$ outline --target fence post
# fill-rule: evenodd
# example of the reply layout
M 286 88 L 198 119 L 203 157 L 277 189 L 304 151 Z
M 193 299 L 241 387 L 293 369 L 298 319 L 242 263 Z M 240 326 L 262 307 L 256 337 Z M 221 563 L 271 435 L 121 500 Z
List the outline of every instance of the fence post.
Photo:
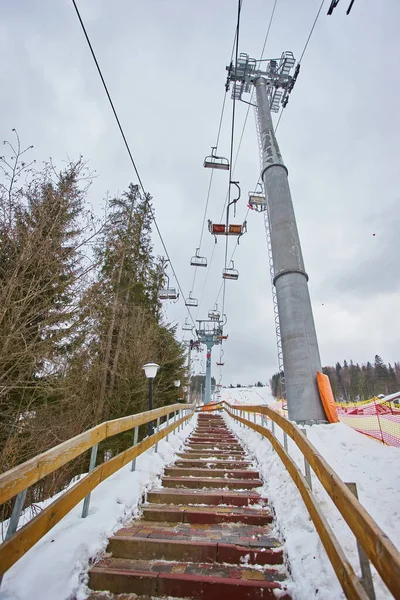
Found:
M 174 426 L 176 422 L 176 411 L 174 411 L 174 415 L 173 420 Z M 176 428 L 174 428 L 173 433 L 175 436 L 176 434 Z
M 138 439 L 138 432 L 139 428 L 137 425 L 134 429 L 134 436 L 133 445 L 134 447 L 137 443 Z M 136 465 L 136 457 L 132 460 L 131 467 L 131 471 L 135 471 Z
M 287 434 L 284 430 L 283 432 L 283 436 L 284 448 L 287 453 L 288 453 L 288 443 Z
M 92 447 L 89 468 L 89 474 L 95 467 L 96 461 L 98 448 L 98 444 L 96 444 Z M 82 518 L 86 518 L 88 514 L 90 502 L 91 493 L 89 491 L 89 493 L 84 499 L 82 514 Z
M 310 467 L 308 462 L 304 456 L 305 475 L 306 480 L 311 490 L 312 490 L 312 484 Z M 307 438 L 307 434 L 306 429 L 300 429 L 300 430 Z
M 166 419 L 166 428 L 168 428 L 169 424 L 169 414 L 168 412 Z M 169 434 L 167 434 L 166 436 L 166 440 L 168 443 L 168 438 Z
M 274 436 L 275 434 L 275 424 L 273 420 L 271 418 L 271 431 Z
M 357 539 L 357 546 L 362 576 L 361 575 L 360 581 L 366 592 L 370 600 L 376 600 L 371 572 L 369 559 L 362 548 Z M 358 499 L 357 484 L 355 483 L 344 483 L 349 489 L 352 494 Z
M 13 508 L 6 534 L 4 541 L 8 540 L 16 531 L 18 526 L 19 519 L 23 508 L 28 488 L 18 493 L 16 497 Z M 0 586 L 4 577 L 0 576 Z
M 377 418 L 380 432 L 381 438 L 382 443 L 384 443 L 384 439 L 382 430 L 381 425 L 379 413 L 377 409 L 376 401 L 374 396 L 373 398 L 376 417 Z
M 160 428 L 160 417 L 158 417 L 157 420 L 156 432 L 158 435 Z M 155 453 L 159 452 L 158 451 L 158 440 L 155 445 Z
M 23 507 L 28 489 L 28 488 L 21 492 L 17 495 L 15 500 L 7 531 L 5 538 L 5 541 L 15 533 L 17 529 L 19 520 Z

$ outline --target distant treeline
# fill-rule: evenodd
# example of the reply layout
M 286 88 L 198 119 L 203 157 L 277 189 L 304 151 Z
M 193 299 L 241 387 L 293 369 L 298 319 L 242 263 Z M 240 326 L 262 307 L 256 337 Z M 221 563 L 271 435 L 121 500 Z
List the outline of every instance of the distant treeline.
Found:
M 329 377 L 331 384 L 333 393 L 337 401 L 352 401 L 368 399 L 375 395 L 383 394 L 385 395 L 400 391 L 400 362 L 391 363 L 385 364 L 379 355 L 376 355 L 373 363 L 360 364 L 344 360 L 343 365 L 338 361 L 335 366 L 329 366 L 323 367 L 323 372 Z M 277 398 L 282 396 L 282 382 L 283 372 L 274 374 L 270 380 L 270 384 L 272 395 Z

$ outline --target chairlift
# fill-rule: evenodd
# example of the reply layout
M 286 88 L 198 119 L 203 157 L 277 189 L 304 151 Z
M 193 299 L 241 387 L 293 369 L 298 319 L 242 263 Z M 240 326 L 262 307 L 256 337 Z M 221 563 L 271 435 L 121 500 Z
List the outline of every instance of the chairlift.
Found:
M 223 362 L 216 362 L 216 365 L 221 367 L 224 366 L 225 363 Z M 218 383 L 217 385 L 219 385 Z
M 191 307 L 197 307 L 198 305 L 198 300 L 195 298 L 191 296 L 192 292 L 191 290 L 187 299 L 186 297 L 185 304 L 186 306 Z
M 221 317 L 221 313 L 217 310 L 210 310 L 208 313 L 208 318 L 212 321 L 219 321 Z
M 260 191 L 249 192 L 249 197 L 248 206 L 251 210 L 255 210 L 257 212 L 262 212 L 266 210 L 267 207 L 265 195 L 262 191 L 262 185 L 259 183 L 258 185 L 261 189 Z
M 239 238 L 247 231 L 247 222 L 245 221 L 242 225 L 238 224 L 230 224 L 227 226 L 224 224 L 216 224 L 209 220 L 208 223 L 208 228 L 210 232 L 215 238 L 215 242 L 217 242 L 217 236 L 223 235 L 226 236 L 237 236 L 239 242 Z
M 201 257 L 199 254 L 200 248 L 197 248 L 194 256 L 191 257 L 190 264 L 191 266 L 200 267 L 207 267 L 207 260 L 205 257 Z
M 228 335 L 219 335 L 218 337 L 217 335 L 217 340 L 224 340 L 228 339 Z
M 204 159 L 204 168 L 210 168 L 224 170 L 229 170 L 229 162 L 226 158 L 215 155 L 216 147 L 212 147 L 212 153 Z
M 186 321 L 188 320 L 186 319 L 184 324 L 182 326 L 182 330 L 187 331 L 191 331 L 192 329 L 192 325 Z
M 239 274 L 238 270 L 234 268 L 234 263 L 232 259 L 231 262 L 231 267 L 225 268 L 223 270 L 222 275 L 223 279 L 237 280 L 239 276 Z
M 161 288 L 159 292 L 158 297 L 160 300 L 178 300 L 179 296 L 179 292 L 177 292 L 176 288 L 172 287 L 170 287 L 169 282 L 169 278 L 167 274 L 166 276 L 167 282 L 167 286 L 163 288 Z
M 165 273 L 165 277 L 167 281 L 167 285 L 159 290 L 158 297 L 159 300 L 172 300 L 177 301 L 179 298 L 179 292 L 177 292 L 176 288 L 172 287 L 170 287 L 170 283 L 169 276 Z M 164 261 L 164 270 L 169 261 Z

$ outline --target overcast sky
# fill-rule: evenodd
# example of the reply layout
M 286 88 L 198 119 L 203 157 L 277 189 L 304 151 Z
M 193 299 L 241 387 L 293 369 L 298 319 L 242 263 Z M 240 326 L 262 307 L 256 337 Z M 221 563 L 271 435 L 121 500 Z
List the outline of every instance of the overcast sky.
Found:
M 344 15 L 350 0 L 342 0 L 331 17 L 326 15 L 330 1 L 326 2 L 303 60 L 300 75 L 278 129 L 278 141 L 287 167 L 309 283 L 323 366 L 348 359 L 364 363 L 378 353 L 387 362 L 400 360 L 399 189 L 399 109 L 400 5 L 398 0 L 356 0 L 350 16 Z M 237 0 L 81 0 L 77 2 L 147 191 L 153 195 L 157 219 L 185 295 L 190 292 L 194 269 L 188 263 L 198 244 L 210 175 L 202 164 L 216 138 L 236 21 Z M 0 25 L 0 138 L 10 138 L 14 126 L 25 144 L 35 144 L 34 155 L 38 162 L 51 156 L 57 165 L 82 153 L 98 174 L 88 199 L 100 215 L 106 193 L 119 193 L 136 180 L 74 10 L 71 0 L 4 0 Z M 225 309 L 228 317 L 223 384 L 267 381 L 277 369 L 276 344 L 266 243 L 262 215 L 249 213 L 248 230 L 234 256 L 240 274 L 238 281 L 227 281 Z M 264 57 L 279 57 L 284 50 L 291 50 L 299 59 L 321 0 L 278 0 Z M 239 50 L 259 59 L 274 0 L 243 0 Z M 234 175 L 242 186 L 242 199 L 237 208 L 237 222 L 244 221 L 247 192 L 256 186 L 260 167 L 254 116 L 251 108 Z M 199 268 L 193 293 L 202 303 L 192 315 L 203 319 L 215 303 L 222 279 L 224 244 L 218 241 L 209 272 Z M 218 223 L 228 187 L 228 172 L 214 173 L 207 216 Z M 219 149 L 224 156 L 229 154 L 232 102 L 228 94 Z M 183 302 L 165 305 L 166 319 L 181 326 L 186 314 Z M 248 106 L 237 105 L 236 150 Z M 205 230 L 201 251 L 210 261 L 215 239 Z M 161 244 L 154 234 L 155 252 L 162 254 Z M 215 366 L 218 350 L 213 357 L 214 376 L 220 377 Z M 234 240 L 230 240 L 229 254 L 234 250 Z

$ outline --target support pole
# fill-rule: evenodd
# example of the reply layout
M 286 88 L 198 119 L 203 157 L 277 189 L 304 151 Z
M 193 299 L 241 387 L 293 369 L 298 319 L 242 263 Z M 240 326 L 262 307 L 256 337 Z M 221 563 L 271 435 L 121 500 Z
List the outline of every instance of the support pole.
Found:
M 317 371 L 321 371 L 321 363 L 308 286 L 308 277 L 305 270 L 288 180 L 287 169 L 283 162 L 274 132 L 269 105 L 268 90 L 268 81 L 263 77 L 258 77 L 255 81 L 257 100 L 257 115 L 261 137 L 263 161 L 262 178 L 264 185 L 267 203 L 274 271 L 274 283 L 276 290 L 283 358 L 285 381 L 289 419 L 299 423 L 326 422 L 326 416 L 319 395 L 316 380 Z
M 153 379 L 149 377 L 149 411 L 153 410 Z M 151 420 L 148 424 L 148 436 L 150 437 L 154 432 L 154 424 Z
M 186 397 L 187 403 L 190 403 L 191 393 L 191 344 L 189 341 L 188 350 L 188 364 L 187 368 L 188 374 L 188 384 L 187 399 Z
M 139 428 L 137 425 L 134 429 L 134 435 L 133 446 L 135 446 L 136 445 L 138 441 L 138 436 Z M 135 471 L 136 467 L 136 459 L 135 457 L 132 461 L 131 466 L 131 471 Z
M 92 447 L 89 468 L 89 474 L 95 468 L 97 456 L 98 446 L 98 444 L 96 444 Z M 88 514 L 90 504 L 91 492 L 89 492 L 89 493 L 84 499 L 83 507 L 82 512 L 82 518 L 86 518 Z
M 211 358 L 212 348 L 213 344 L 208 342 L 206 344 L 207 351 L 206 360 L 206 371 L 205 394 L 205 399 L 204 403 L 206 404 L 210 403 L 211 399 Z

